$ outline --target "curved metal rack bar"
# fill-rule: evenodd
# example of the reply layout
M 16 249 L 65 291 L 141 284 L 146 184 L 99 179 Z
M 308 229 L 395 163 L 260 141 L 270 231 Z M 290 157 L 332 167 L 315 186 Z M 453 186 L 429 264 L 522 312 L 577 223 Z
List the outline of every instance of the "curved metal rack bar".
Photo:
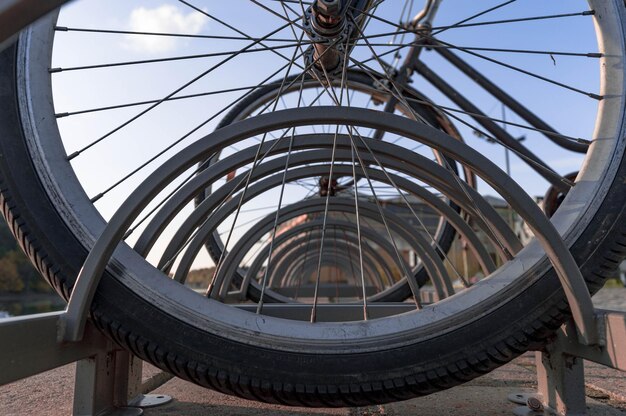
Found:
M 410 138 L 444 152 L 472 169 L 503 196 L 511 206 L 524 218 L 548 256 L 563 286 L 579 332 L 587 344 L 597 343 L 596 324 L 593 315 L 593 306 L 584 280 L 576 263 L 557 231 L 532 200 L 519 186 L 486 158 L 471 148 L 434 129 L 394 115 L 377 113 L 377 117 L 372 117 L 372 111 L 352 108 L 318 107 L 301 110 L 287 110 L 259 116 L 224 128 L 187 147 L 162 165 L 136 189 L 114 215 L 85 261 L 69 302 L 67 327 L 64 338 L 69 341 L 81 339 L 87 313 L 99 280 L 117 246 L 134 220 L 163 187 L 186 170 L 215 153 L 214 143 L 219 142 L 233 143 L 256 134 L 281 128 L 324 123 L 379 128 Z

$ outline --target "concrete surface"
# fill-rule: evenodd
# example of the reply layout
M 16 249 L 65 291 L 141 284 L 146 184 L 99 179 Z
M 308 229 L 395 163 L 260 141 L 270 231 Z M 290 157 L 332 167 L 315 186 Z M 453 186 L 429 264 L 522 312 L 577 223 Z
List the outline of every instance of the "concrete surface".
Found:
M 156 408 L 144 409 L 145 416 L 203 415 L 230 416 L 252 416 L 265 415 L 288 416 L 329 416 L 334 415 L 359 416 L 394 415 L 445 416 L 511 415 L 516 405 L 507 401 L 508 394 L 523 392 L 532 392 L 535 387 L 533 354 L 529 353 L 502 367 L 465 385 L 424 397 L 392 404 L 362 408 L 312 409 L 277 406 L 249 401 L 208 390 L 174 377 L 151 392 L 158 394 L 167 394 L 174 398 L 172 403 Z M 0 416 L 15 416 L 30 415 L 53 416 L 71 414 L 73 392 L 74 368 L 73 364 L 20 381 L 0 387 Z M 586 363 L 587 399 L 590 416 L 611 416 L 626 415 L 626 374 L 594 364 Z M 160 371 L 145 363 L 144 368 L 144 381 L 153 378 Z
M 73 363 L 47 372 L 0 387 L 0 416 L 24 416 L 28 415 L 47 416 L 70 415 L 72 409 L 75 372 L 76 363 Z M 167 378 L 163 378 L 163 371 L 147 363 L 143 363 L 142 378 L 144 383 L 159 379 L 170 380 L 172 375 L 167 374 Z
M 295 408 L 269 405 L 243 400 L 204 389 L 179 379 L 175 378 L 154 391 L 154 393 L 172 395 L 175 399 L 172 403 L 154 409 L 145 409 L 145 416 L 202 415 L 247 416 L 267 415 L 286 416 L 317 416 L 324 415 L 369 416 L 381 415 L 460 416 L 512 415 L 516 405 L 506 400 L 509 394 L 521 392 L 533 392 L 536 385 L 534 374 L 534 354 L 526 354 L 513 362 L 462 386 L 428 396 L 401 402 L 364 408 L 318 409 Z M 594 377 L 588 377 L 587 399 L 590 416 L 611 416 L 626 415 L 626 402 L 612 400 L 609 396 L 591 387 L 599 381 L 608 381 L 603 378 L 598 380 Z M 626 384 L 626 374 L 604 368 L 604 377 L 610 377 L 612 381 L 620 380 L 622 385 Z M 620 384 L 614 384 L 618 389 Z

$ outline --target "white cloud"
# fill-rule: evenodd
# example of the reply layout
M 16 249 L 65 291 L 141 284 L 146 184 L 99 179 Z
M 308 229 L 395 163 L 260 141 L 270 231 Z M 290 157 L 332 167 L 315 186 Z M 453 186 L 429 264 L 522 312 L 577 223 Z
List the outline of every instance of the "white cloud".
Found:
M 162 5 L 155 8 L 148 8 L 140 7 L 133 9 L 130 15 L 128 26 L 130 31 L 173 33 L 190 34 L 198 34 L 203 28 L 208 21 L 207 17 L 196 11 L 192 11 L 187 14 L 182 13 L 177 7 L 170 5 Z M 126 40 L 126 46 L 135 51 L 150 54 L 157 54 L 172 51 L 179 45 L 184 38 L 161 36 L 135 35 L 127 35 Z

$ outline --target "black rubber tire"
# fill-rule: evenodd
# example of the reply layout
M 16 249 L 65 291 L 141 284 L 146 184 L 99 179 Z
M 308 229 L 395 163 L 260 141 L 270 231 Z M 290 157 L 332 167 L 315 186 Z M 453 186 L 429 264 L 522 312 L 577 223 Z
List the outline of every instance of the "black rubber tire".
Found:
M 348 355 L 289 353 L 239 343 L 207 333 L 154 306 L 152 302 L 131 291 L 113 274 L 107 273 L 102 279 L 92 306 L 92 320 L 105 334 L 143 359 L 182 378 L 219 391 L 255 400 L 292 405 L 321 406 L 353 406 L 401 400 L 430 393 L 457 385 L 488 372 L 530 349 L 539 348 L 551 334 L 568 317 L 568 308 L 556 274 L 543 264 L 530 271 L 542 272 L 530 279 L 519 279 L 523 289 L 503 293 L 497 307 L 490 304 L 481 316 L 460 317 L 462 324 L 402 347 Z M 87 253 L 59 216 L 37 176 L 26 146 L 19 118 L 15 87 L 15 48 L 11 47 L 0 54 L 0 197 L 3 213 L 13 233 L 38 269 L 66 299 Z M 622 156 L 619 168 L 595 217 L 572 246 L 572 252 L 579 263 L 592 291 L 597 290 L 626 254 L 626 164 Z
M 451 121 L 442 113 L 435 111 L 434 107 L 419 103 L 419 101 L 430 102 L 427 98 L 412 88 L 406 88 L 405 93 L 407 98 L 414 100 L 410 102 L 411 109 L 434 126 L 459 140 L 462 140 L 460 134 Z M 238 116 L 255 102 L 280 88 L 280 84 L 266 86 L 256 90 L 232 108 L 220 121 L 216 128 L 217 129 L 227 126 L 238 120 Z M 405 282 L 377 294 L 375 301 L 380 302 L 401 302 L 412 296 L 409 284 Z M 456 230 L 449 223 L 445 223 L 438 240 L 436 250 L 442 260 L 444 260 L 456 236 Z M 346 72 L 346 78 L 350 81 L 374 88 L 374 81 L 371 76 L 359 70 L 351 70 Z M 222 250 L 214 233 L 207 241 L 205 247 L 212 258 L 216 263 L 221 258 Z M 430 281 L 425 268 L 420 268 L 415 275 L 415 279 L 420 287 Z M 256 285 L 250 285 L 247 295 L 250 300 L 258 303 L 261 293 L 260 288 Z M 284 298 L 275 296 L 273 290 L 266 290 L 264 297 L 264 303 L 282 303 Z M 447 156 L 447 162 L 453 171 L 458 174 L 457 162 Z M 196 197 L 195 202 L 196 206 L 202 202 L 208 195 L 209 189 Z M 215 163 L 220 158 L 214 157 L 208 161 L 204 162 L 202 168 L 208 168 L 211 163 Z M 300 75 L 294 75 L 285 80 L 285 85 L 289 85 Z M 450 205 L 456 212 L 461 213 L 461 208 L 450 200 Z M 239 275 L 233 278 L 234 283 L 239 284 L 244 278 Z

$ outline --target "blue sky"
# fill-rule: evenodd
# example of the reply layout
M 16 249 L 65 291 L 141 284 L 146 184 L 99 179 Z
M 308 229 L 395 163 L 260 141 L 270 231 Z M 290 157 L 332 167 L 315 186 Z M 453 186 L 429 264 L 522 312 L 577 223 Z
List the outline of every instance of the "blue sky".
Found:
M 135 166 L 213 115 L 241 93 L 229 93 L 165 103 L 75 159 L 73 165 L 88 194 L 92 196 L 116 181 Z M 55 108 L 58 113 L 162 97 L 225 58 L 215 57 L 111 68 L 61 72 L 53 75 Z M 236 32 L 176 1 L 115 1 L 92 0 L 73 2 L 62 11 L 58 25 L 77 28 L 169 32 L 193 34 L 239 36 Z M 246 46 L 250 41 L 166 38 L 132 35 L 61 32 L 56 34 L 53 67 L 66 67 L 237 50 Z M 597 52 L 592 17 L 584 16 L 452 29 L 441 34 L 441 39 L 458 46 L 585 52 Z M 591 138 L 598 102 L 585 96 L 474 57 L 456 52 L 562 133 L 576 137 Z M 599 88 L 597 59 L 542 55 L 480 52 L 485 55 L 586 91 L 597 92 Z M 210 73 L 180 94 L 188 94 L 257 84 L 286 62 L 268 51 L 239 56 Z M 67 117 L 58 120 L 67 152 L 71 153 L 106 133 L 146 107 L 137 107 Z M 282 23 L 280 19 L 247 0 L 218 1 L 196 0 L 193 4 L 253 37 L 265 35 Z M 476 20 L 485 21 L 580 12 L 588 9 L 586 2 L 569 0 L 520 0 Z M 491 117 L 501 118 L 502 109 L 499 103 L 432 52 L 424 52 L 423 58 L 439 75 L 458 88 Z M 538 133 L 508 126 L 512 136 L 526 136 L 525 145 L 561 174 L 576 171 L 582 160 L 581 155 L 563 150 Z M 502 2 L 500 1 L 443 0 L 434 26 L 449 25 Z M 548 185 L 526 163 L 512 155 L 511 169 L 512 177 L 522 183 L 530 195 L 544 195 Z M 146 169 L 113 191 L 96 204 L 105 217 L 109 217 L 122 200 L 151 170 Z M 476 137 L 469 128 L 456 123 L 466 141 L 497 164 L 504 166 L 504 148 Z M 386 0 L 377 11 L 378 16 L 397 22 L 405 0 Z M 418 76 L 414 78 L 413 86 L 440 105 L 455 106 Z M 219 116 L 175 147 L 174 151 L 211 132 L 219 121 Z M 394 27 L 373 19 L 367 27 L 366 34 L 393 32 Z M 366 46 L 357 46 L 353 54 L 356 59 L 368 59 L 372 54 Z M 275 34 L 272 38 L 293 39 L 293 33 L 287 29 Z M 278 12 L 283 12 L 277 1 L 262 1 Z M 506 119 L 524 124 L 519 118 L 507 110 Z M 291 189 L 293 201 L 302 197 L 302 190 Z M 281 49 L 285 56 L 292 56 L 294 48 Z M 494 193 L 481 183 L 478 189 L 484 193 Z M 423 2 L 415 0 L 415 12 Z M 380 54 L 389 48 L 375 47 Z M 251 206 L 261 207 L 263 203 L 256 201 Z M 391 39 L 381 38 L 378 43 Z

